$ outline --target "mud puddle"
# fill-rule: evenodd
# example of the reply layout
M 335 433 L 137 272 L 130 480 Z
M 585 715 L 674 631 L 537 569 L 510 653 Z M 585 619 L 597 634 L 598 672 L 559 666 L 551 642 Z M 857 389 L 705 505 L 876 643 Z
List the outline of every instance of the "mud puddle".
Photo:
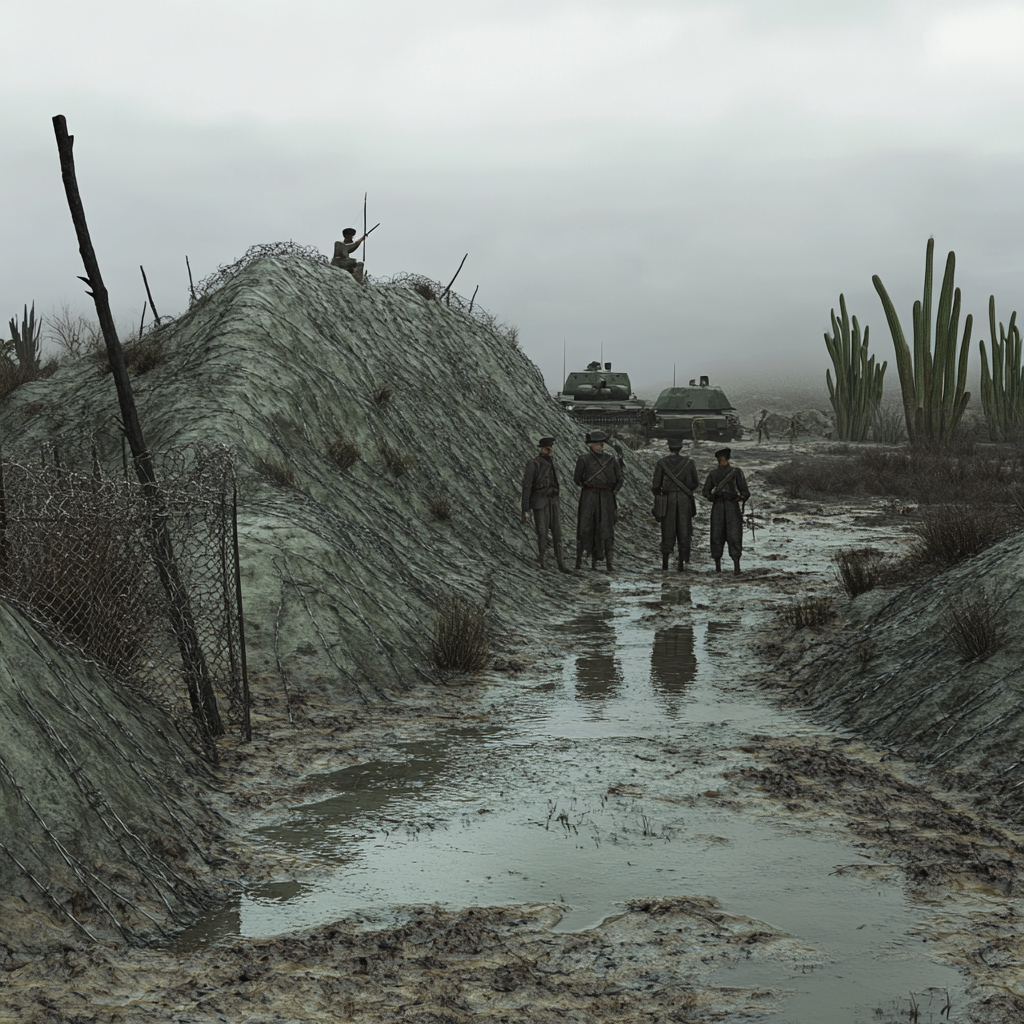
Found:
M 711 977 L 715 986 L 790 992 L 780 1017 L 790 1023 L 876 1021 L 879 1008 L 896 1016 L 916 1004 L 922 1021 L 948 1019 L 946 1006 L 965 1007 L 960 973 L 933 957 L 926 941 L 942 914 L 983 909 L 966 893 L 937 906 L 904 894 L 898 869 L 805 822 L 785 822 L 755 802 L 727 799 L 723 775 L 752 762 L 752 734 L 813 737 L 821 732 L 797 716 L 772 707 L 740 679 L 746 652 L 740 637 L 760 613 L 756 588 L 732 589 L 725 579 L 699 574 L 689 583 L 647 578 L 595 583 L 592 610 L 562 627 L 570 653 L 552 658 L 550 674 L 495 690 L 482 724 L 443 730 L 426 742 L 391 744 L 377 759 L 318 777 L 322 794 L 251 837 L 309 865 L 294 877 L 252 889 L 177 938 L 176 951 L 187 952 L 236 936 L 265 937 L 342 919 L 372 928 L 395 924 L 407 905 L 430 904 L 458 907 L 548 903 L 563 909 L 554 931 L 581 931 L 620 913 L 628 899 L 712 896 L 727 913 L 755 918 L 807 947 L 800 965 L 728 958 Z

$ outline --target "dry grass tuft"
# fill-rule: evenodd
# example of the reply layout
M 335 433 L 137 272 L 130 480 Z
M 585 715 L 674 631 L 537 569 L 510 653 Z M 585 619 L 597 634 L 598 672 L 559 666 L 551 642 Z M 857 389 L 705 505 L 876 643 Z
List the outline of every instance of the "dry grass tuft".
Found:
M 853 597 L 871 590 L 878 586 L 883 580 L 881 569 L 882 552 L 869 547 L 857 549 L 845 549 L 837 552 L 834 558 L 841 583 L 848 594 Z
M 159 333 L 151 332 L 140 336 L 130 337 L 123 346 L 126 366 L 129 373 L 135 376 L 143 375 L 159 365 L 167 361 L 168 356 Z M 102 374 L 112 372 L 105 347 L 95 350 L 95 357 L 100 361 Z
M 834 599 L 830 597 L 809 597 L 792 604 L 778 613 L 782 624 L 792 629 L 797 630 L 807 627 L 820 627 L 832 621 L 836 616 Z
M 483 604 L 468 601 L 460 597 L 451 597 L 442 603 L 438 612 L 431 638 L 430 653 L 433 664 L 442 673 L 479 671 L 487 665 L 490 655 L 489 633 Z
M 432 284 L 424 280 L 418 280 L 412 286 L 413 290 L 422 297 L 428 301 L 437 299 L 437 294 Z
M 944 621 L 947 632 L 963 661 L 984 660 L 1002 646 L 1006 639 L 1006 631 L 999 618 L 999 610 L 993 598 L 983 591 L 976 599 L 964 601 L 959 607 L 955 607 L 945 616 Z
M 415 463 L 412 458 L 393 446 L 389 442 L 381 440 L 378 444 L 378 451 L 385 465 L 396 478 L 405 474 Z
M 256 460 L 256 470 L 263 477 L 281 486 L 295 487 L 295 477 L 293 469 L 289 466 L 271 459 L 266 459 L 261 457 Z
M 355 463 L 361 459 L 361 454 L 359 448 L 340 433 L 327 448 L 327 456 L 336 467 L 343 471 L 350 469 Z
M 45 379 L 53 375 L 59 367 L 58 360 L 50 358 L 38 368 L 21 366 L 21 364 L 0 356 L 0 401 L 23 385 L 38 380 Z
M 917 560 L 949 566 L 978 553 L 1001 539 L 1019 523 L 1017 515 L 1010 515 L 1007 509 L 985 505 L 969 505 L 949 504 L 922 511 L 922 520 L 914 526 L 919 542 L 913 554 Z

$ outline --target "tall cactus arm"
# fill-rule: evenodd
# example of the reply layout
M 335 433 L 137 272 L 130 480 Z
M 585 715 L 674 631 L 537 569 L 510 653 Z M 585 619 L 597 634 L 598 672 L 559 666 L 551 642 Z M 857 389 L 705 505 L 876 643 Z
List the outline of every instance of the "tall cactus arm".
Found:
M 915 314 L 915 344 L 914 348 L 915 388 L 919 408 L 927 402 L 928 395 L 927 382 L 930 377 L 932 340 L 931 333 L 934 239 L 930 236 L 926 248 L 926 255 L 924 289 L 920 312 Z
M 873 275 L 872 282 L 881 300 L 893 341 L 909 440 L 913 442 L 915 438 L 915 411 L 917 404 L 914 373 L 910 350 L 897 314 L 890 298 L 879 276 Z
M 940 335 L 937 329 L 935 365 L 935 377 L 938 382 L 938 387 L 933 382 L 933 400 L 936 407 L 941 404 L 941 423 L 950 423 L 956 399 L 954 389 L 957 368 L 956 357 L 956 348 L 961 308 L 961 290 L 957 288 L 953 291 L 952 306 L 943 324 L 941 350 L 938 339 Z

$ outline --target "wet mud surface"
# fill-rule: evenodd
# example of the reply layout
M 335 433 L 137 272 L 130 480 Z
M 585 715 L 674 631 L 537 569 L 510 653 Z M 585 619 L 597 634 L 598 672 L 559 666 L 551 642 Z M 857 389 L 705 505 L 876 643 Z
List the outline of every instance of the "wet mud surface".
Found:
M 566 621 L 499 639 L 499 665 L 517 661 L 523 668 L 425 688 L 398 704 L 338 707 L 315 685 L 291 685 L 287 703 L 278 678 L 259 679 L 255 743 L 224 750 L 222 808 L 262 860 L 210 914 L 160 947 L 74 949 L 42 958 L 9 958 L 0 972 L 0 1021 L 466 1021 L 480 1016 L 509 1021 L 779 1021 L 783 1023 L 1024 1020 L 1019 941 L 1021 833 L 891 754 L 775 704 L 753 645 L 793 596 L 835 591 L 829 555 L 852 540 L 894 551 L 903 541 L 901 514 L 880 504 L 820 507 L 769 496 L 759 504 L 744 576 L 716 575 L 703 551 L 689 573 L 579 574 L 579 602 Z

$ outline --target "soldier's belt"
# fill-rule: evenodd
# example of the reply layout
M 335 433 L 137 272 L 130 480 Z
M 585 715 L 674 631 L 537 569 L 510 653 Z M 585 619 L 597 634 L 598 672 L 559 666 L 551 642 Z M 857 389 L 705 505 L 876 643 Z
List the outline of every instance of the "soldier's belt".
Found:
M 614 484 L 608 485 L 595 485 L 586 484 L 582 485 L 582 490 L 601 491 L 612 491 L 616 488 Z
M 739 495 L 715 495 L 713 501 L 720 501 L 737 502 L 740 500 Z

